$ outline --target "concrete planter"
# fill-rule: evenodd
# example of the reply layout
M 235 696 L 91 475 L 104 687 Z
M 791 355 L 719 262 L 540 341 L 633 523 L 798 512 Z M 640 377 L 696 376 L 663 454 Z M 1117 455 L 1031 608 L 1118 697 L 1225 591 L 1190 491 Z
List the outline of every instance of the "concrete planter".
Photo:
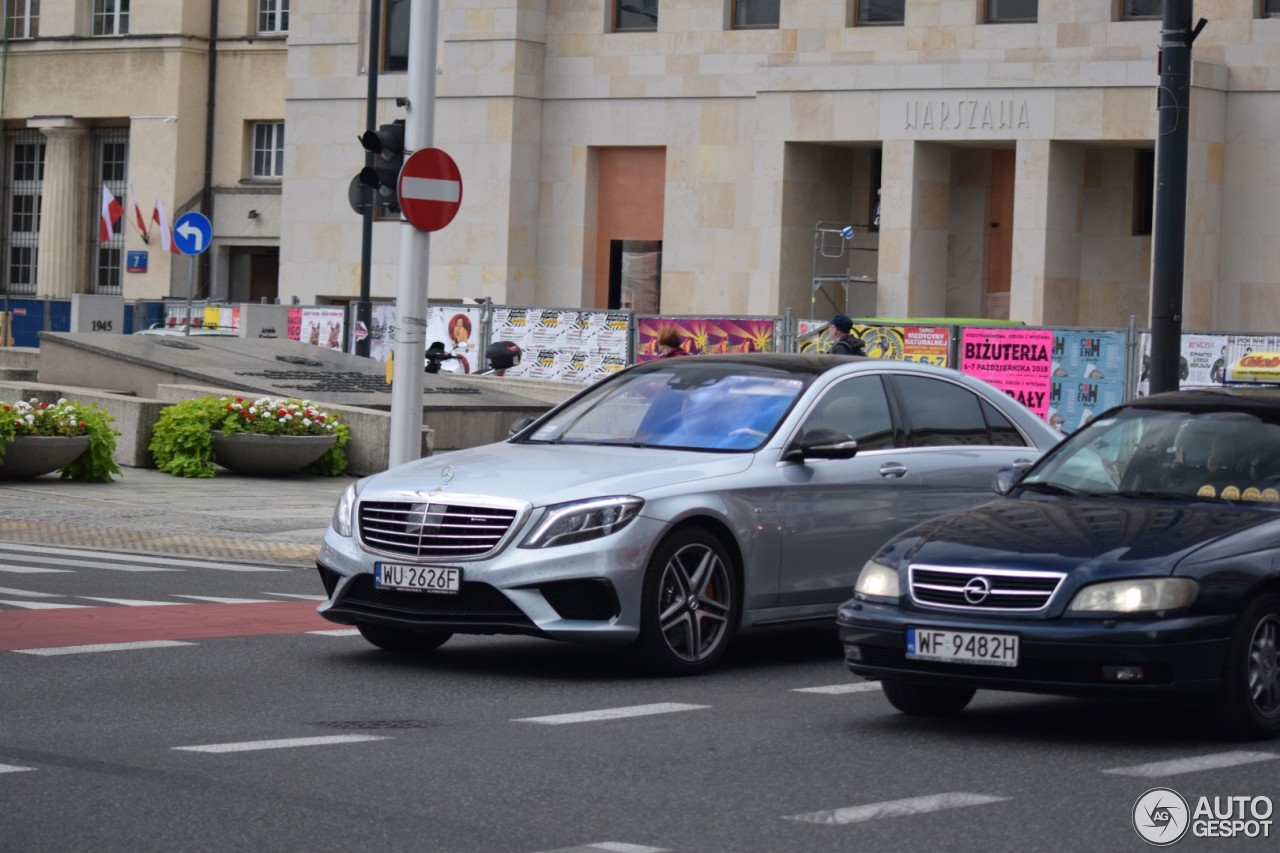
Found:
M 265 435 L 246 433 L 225 434 L 214 430 L 212 443 L 215 463 L 235 473 L 248 476 L 283 476 L 298 473 L 325 454 L 337 440 L 337 435 L 305 436 Z
M 9 442 L 4 457 L 0 462 L 0 479 L 24 479 L 36 477 L 56 471 L 71 463 L 89 449 L 90 436 L 18 436 Z

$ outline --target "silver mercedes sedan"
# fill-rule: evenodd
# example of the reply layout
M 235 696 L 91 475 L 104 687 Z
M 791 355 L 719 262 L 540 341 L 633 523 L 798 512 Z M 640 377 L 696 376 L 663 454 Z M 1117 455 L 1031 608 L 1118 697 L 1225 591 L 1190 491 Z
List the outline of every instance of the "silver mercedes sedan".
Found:
M 928 517 L 992 500 L 992 476 L 1002 468 L 1028 467 L 1060 437 L 1038 417 L 994 387 L 953 370 L 909 363 L 824 355 L 749 354 L 667 358 L 631 367 L 597 383 L 498 443 L 420 459 L 358 481 L 342 495 L 324 539 L 317 566 L 328 597 L 318 611 L 333 622 L 355 626 L 375 646 L 404 653 L 436 650 L 455 633 L 532 635 L 563 640 L 631 646 L 651 669 L 667 674 L 695 674 L 713 667 L 737 633 L 772 627 L 830 624 L 865 562 L 885 540 Z

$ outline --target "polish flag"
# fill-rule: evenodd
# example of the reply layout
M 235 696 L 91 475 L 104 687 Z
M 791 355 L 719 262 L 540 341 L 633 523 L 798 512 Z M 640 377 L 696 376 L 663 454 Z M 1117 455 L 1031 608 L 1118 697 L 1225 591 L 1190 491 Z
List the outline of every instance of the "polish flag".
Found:
M 138 201 L 138 194 L 131 183 L 129 189 L 130 197 L 132 204 L 132 214 L 135 226 L 144 242 L 149 242 L 149 227 Z
M 181 254 L 173 238 L 173 232 L 161 201 L 156 199 L 152 220 L 159 226 L 159 233 L 162 250 L 177 254 Z
M 104 183 L 102 187 L 102 196 L 100 226 L 100 243 L 109 242 L 113 235 L 113 227 L 123 214 L 123 208 Z

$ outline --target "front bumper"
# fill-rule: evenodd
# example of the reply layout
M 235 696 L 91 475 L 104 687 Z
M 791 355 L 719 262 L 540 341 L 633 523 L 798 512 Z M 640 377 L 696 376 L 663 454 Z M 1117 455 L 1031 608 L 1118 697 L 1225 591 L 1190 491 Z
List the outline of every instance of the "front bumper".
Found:
M 520 549 L 512 542 L 487 560 L 446 562 L 430 561 L 422 564 L 458 566 L 462 569 L 462 591 L 455 595 L 377 589 L 372 582 L 375 562 L 407 563 L 406 559 L 373 554 L 362 549 L 355 538 L 338 536 L 331 527 L 327 532 L 316 564 L 329 598 L 317 610 L 326 619 L 341 624 L 369 623 L 402 628 L 472 634 L 525 634 L 564 640 L 609 644 L 627 644 L 639 636 L 642 581 L 652 549 L 670 525 L 641 516 L 615 534 L 580 544 L 540 549 Z
M 1211 694 L 1220 687 L 1234 618 L 1229 615 L 1143 619 L 1056 618 L 1047 620 L 1003 619 L 977 615 L 917 611 L 863 601 L 849 601 L 840 607 L 836 621 L 847 667 L 855 674 L 872 679 L 900 679 L 929 684 L 1068 695 L 1127 696 L 1174 694 Z M 1019 635 L 1018 665 L 1011 667 L 920 661 L 906 658 L 906 629 L 910 627 Z M 1120 681 L 1114 671 L 1118 668 L 1141 667 L 1142 679 Z

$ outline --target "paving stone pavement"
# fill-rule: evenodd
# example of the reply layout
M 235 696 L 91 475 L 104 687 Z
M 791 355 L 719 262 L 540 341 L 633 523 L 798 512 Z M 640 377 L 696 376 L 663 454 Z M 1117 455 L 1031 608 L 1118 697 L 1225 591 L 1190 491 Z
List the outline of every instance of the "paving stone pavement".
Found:
M 60 479 L 56 474 L 25 480 L 0 480 L 0 541 L 57 545 L 279 565 L 312 566 L 337 498 L 354 477 L 303 477 L 259 478 L 239 476 L 222 470 L 211 479 L 179 478 L 151 469 L 127 468 L 111 483 L 83 483 Z

